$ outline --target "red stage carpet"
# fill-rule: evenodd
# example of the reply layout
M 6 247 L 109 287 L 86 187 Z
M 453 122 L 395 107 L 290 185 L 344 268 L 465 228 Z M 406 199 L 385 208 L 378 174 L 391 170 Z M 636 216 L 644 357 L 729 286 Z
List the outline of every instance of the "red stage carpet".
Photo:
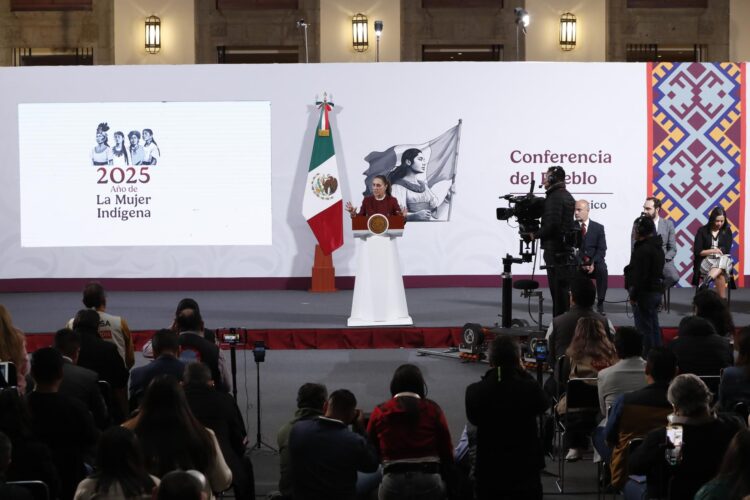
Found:
M 267 329 L 247 330 L 247 342 L 237 348 L 252 348 L 255 341 L 263 340 L 269 349 L 337 349 L 422 348 L 457 347 L 461 339 L 462 327 L 400 328 L 388 328 L 326 329 Z M 30 334 L 26 336 L 27 350 L 32 352 L 39 348 L 51 346 L 54 334 Z M 136 351 L 140 351 L 146 341 L 150 339 L 155 329 L 133 332 Z M 663 328 L 663 337 L 665 344 L 675 338 L 677 328 Z

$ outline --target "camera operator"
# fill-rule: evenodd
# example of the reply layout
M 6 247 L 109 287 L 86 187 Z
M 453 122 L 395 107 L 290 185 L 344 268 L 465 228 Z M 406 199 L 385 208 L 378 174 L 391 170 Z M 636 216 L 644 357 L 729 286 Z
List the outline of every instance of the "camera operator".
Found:
M 665 260 L 661 237 L 656 234 L 656 230 L 653 220 L 647 216 L 637 218 L 635 225 L 635 232 L 636 240 L 629 264 L 624 270 L 625 278 L 625 285 L 628 291 L 630 302 L 633 306 L 635 325 L 638 330 L 643 333 L 643 358 L 647 356 L 650 349 L 662 345 L 661 333 L 658 316 L 658 307 L 661 301 L 662 285 L 662 274 Z
M 560 166 L 550 166 L 547 172 L 544 181 L 546 196 L 540 231 L 530 235 L 531 239 L 540 239 L 544 258 L 553 305 L 553 318 L 569 310 L 569 300 L 568 295 L 571 277 L 573 273 L 572 260 L 573 250 L 565 241 L 565 236 L 573 231 L 574 223 L 575 199 L 565 188 L 565 170 Z

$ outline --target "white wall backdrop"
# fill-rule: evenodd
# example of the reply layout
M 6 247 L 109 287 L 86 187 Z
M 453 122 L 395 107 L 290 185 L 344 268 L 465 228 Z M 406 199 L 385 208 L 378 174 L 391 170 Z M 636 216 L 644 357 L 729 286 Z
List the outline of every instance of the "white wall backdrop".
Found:
M 607 258 L 611 275 L 619 275 L 629 256 L 629 230 L 646 193 L 647 119 L 645 66 L 640 64 L 530 63 L 384 63 L 245 66 L 158 66 L 0 69 L 0 186 L 0 278 L 125 277 L 309 277 L 315 241 L 300 211 L 318 111 L 313 102 L 327 90 L 335 104 L 331 119 L 344 199 L 359 203 L 363 188 L 364 156 L 400 143 L 420 144 L 436 137 L 462 120 L 456 189 L 450 222 L 409 223 L 399 246 L 405 275 L 498 275 L 502 255 L 518 251 L 517 229 L 495 219 L 495 208 L 506 205 L 498 196 L 529 189 L 520 176 L 534 174 L 539 187 L 541 174 L 550 164 L 561 164 L 574 176 L 570 191 L 595 203 L 591 218 L 605 224 L 610 251 Z M 18 105 L 22 103 L 92 103 L 168 101 L 236 101 L 269 101 L 271 105 L 272 246 L 134 246 L 27 248 L 21 247 Z M 345 246 L 333 254 L 338 276 L 354 275 L 354 242 L 349 229 L 345 230 Z M 50 219 L 71 200 L 61 193 L 47 201 Z M 531 265 L 513 267 L 515 273 L 531 273 Z M 194 116 L 186 126 L 201 127 L 201 116 Z M 73 224 L 65 230 L 73 232 L 81 229 Z M 254 158 L 238 158 L 250 165 Z

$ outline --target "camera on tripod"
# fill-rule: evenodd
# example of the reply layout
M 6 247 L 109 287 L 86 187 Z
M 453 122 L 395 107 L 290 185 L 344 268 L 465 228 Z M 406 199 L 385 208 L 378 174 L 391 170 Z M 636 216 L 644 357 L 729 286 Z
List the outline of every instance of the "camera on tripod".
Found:
M 540 220 L 543 214 L 544 210 L 545 199 L 534 195 L 533 192 L 536 182 L 532 181 L 529 192 L 524 195 L 519 195 L 507 194 L 500 198 L 508 201 L 509 207 L 505 208 L 501 207 L 496 209 L 496 219 L 506 221 L 515 216 L 518 223 L 518 228 L 521 235 L 536 233 L 540 228 Z
M 220 331 L 221 335 L 221 340 L 222 342 L 231 346 L 244 345 L 246 341 L 246 330 L 239 328 L 231 328 Z

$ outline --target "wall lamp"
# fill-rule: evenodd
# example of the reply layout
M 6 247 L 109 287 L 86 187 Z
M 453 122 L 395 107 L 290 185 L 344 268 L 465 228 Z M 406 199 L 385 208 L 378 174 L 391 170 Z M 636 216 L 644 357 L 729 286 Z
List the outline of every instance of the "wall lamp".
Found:
M 161 27 L 161 23 L 160 18 L 154 15 L 150 15 L 145 22 L 145 49 L 150 54 L 155 54 L 159 52 L 161 47 L 161 39 L 160 35 Z
M 366 16 L 360 13 L 359 13 L 352 17 L 352 44 L 355 51 L 360 52 L 365 52 L 368 48 L 368 21 Z
M 559 42 L 560 46 L 563 51 L 571 51 L 576 47 L 577 33 L 577 20 L 575 15 L 569 12 L 563 13 L 560 18 L 560 27 Z

